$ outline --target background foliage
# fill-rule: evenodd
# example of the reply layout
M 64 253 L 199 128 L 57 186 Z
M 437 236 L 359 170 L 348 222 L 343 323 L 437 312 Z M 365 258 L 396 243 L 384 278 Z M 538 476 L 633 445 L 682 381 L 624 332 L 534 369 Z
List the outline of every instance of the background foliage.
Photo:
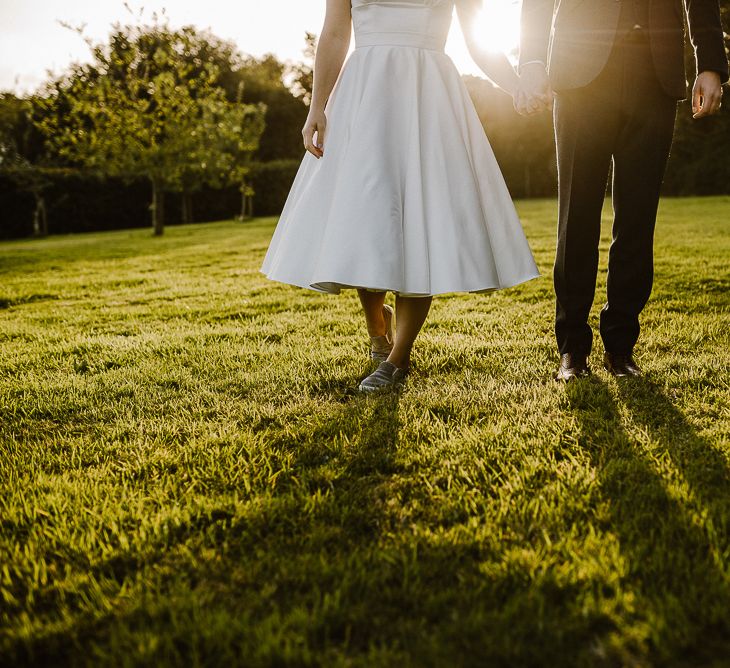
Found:
M 142 178 L 150 182 L 153 193 L 153 218 L 155 234 L 162 234 L 164 227 L 164 192 L 182 192 L 187 206 L 189 194 L 206 185 L 220 188 L 232 184 L 243 186 L 249 155 L 256 150 L 264 125 L 265 105 L 246 105 L 241 102 L 241 86 L 236 100 L 229 100 L 220 78 L 236 68 L 234 47 L 189 27 L 173 31 L 163 24 L 116 27 L 108 45 L 91 45 L 93 56 L 91 64 L 74 66 L 68 75 L 52 83 L 34 101 L 36 124 L 46 139 L 48 150 L 65 159 L 101 174 L 129 179 Z

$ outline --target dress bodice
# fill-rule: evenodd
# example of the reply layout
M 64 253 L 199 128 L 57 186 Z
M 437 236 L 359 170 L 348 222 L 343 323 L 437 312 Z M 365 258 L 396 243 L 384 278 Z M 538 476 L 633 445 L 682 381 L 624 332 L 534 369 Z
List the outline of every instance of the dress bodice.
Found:
M 450 26 L 454 0 L 352 0 L 351 4 L 355 38 L 357 48 L 376 45 L 404 46 L 437 50 L 443 50 Z

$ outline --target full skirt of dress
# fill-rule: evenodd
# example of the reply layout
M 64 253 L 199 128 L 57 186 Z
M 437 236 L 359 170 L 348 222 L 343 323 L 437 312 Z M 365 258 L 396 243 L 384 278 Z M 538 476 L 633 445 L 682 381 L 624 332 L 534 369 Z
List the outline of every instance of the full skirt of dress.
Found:
M 372 46 L 358 48 L 348 58 L 326 107 L 327 127 L 324 139 L 324 155 L 320 160 L 307 153 L 298 171 L 260 270 L 270 279 L 327 293 L 358 287 L 393 291 L 405 296 L 423 296 L 454 292 L 480 292 L 508 287 L 540 276 L 507 188 L 470 97 L 451 59 L 441 51 L 398 46 Z

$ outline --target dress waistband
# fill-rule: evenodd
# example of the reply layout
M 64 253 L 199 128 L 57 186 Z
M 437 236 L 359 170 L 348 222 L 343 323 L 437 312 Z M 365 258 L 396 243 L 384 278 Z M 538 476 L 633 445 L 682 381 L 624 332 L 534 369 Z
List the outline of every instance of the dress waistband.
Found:
M 445 43 L 445 39 L 438 36 L 419 33 L 399 32 L 356 32 L 355 36 L 356 48 L 375 46 L 393 46 L 412 47 L 430 50 L 444 51 Z

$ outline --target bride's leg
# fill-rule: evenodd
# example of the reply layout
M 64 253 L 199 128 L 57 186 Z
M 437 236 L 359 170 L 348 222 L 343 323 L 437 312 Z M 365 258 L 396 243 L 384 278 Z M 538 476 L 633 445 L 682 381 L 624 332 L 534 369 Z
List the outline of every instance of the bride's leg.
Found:
M 385 299 L 386 293 L 362 289 L 357 290 L 363 308 L 367 324 L 368 334 L 372 337 L 385 336 L 387 327 L 383 311 L 383 307 Z
M 396 315 L 397 327 L 394 346 L 387 360 L 399 368 L 406 368 L 409 364 L 410 353 L 416 338 L 428 314 L 432 301 L 432 297 L 403 297 L 396 295 Z

